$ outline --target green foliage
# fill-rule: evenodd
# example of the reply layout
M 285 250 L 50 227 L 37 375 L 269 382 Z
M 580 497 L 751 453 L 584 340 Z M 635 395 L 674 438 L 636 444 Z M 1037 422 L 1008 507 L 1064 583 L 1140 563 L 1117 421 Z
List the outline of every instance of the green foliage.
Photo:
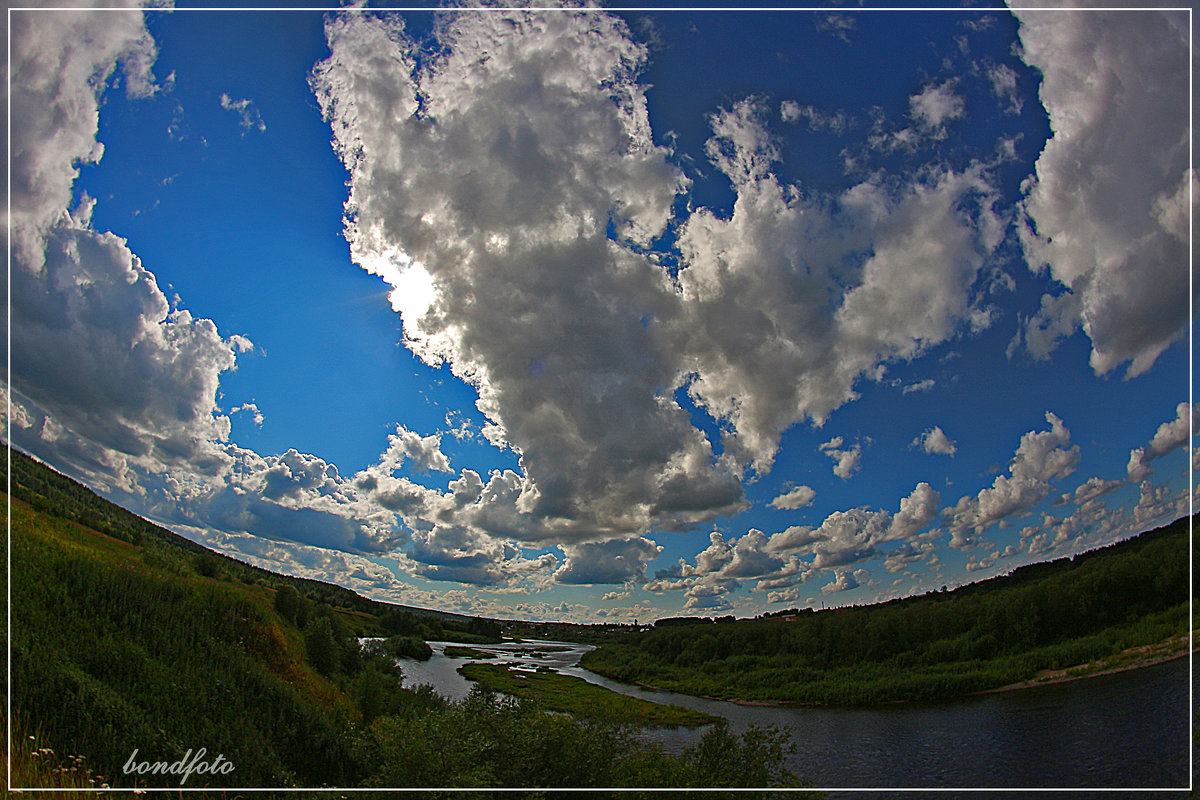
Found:
M 210 578 L 219 578 L 221 574 L 221 566 L 216 556 L 211 553 L 205 553 L 196 557 L 196 570 L 198 574 Z
M 785 757 L 794 753 L 796 747 L 785 732 L 774 726 L 764 727 L 752 727 L 741 737 L 730 732 L 727 721 L 722 719 L 706 732 L 699 743 L 684 752 L 684 762 L 691 769 L 688 779 L 694 782 L 684 785 L 695 787 L 766 787 L 799 785 L 796 780 L 783 766 Z
M 14 708 L 37 724 L 55 751 L 86 754 L 90 764 L 107 775 L 116 775 L 135 748 L 150 760 L 176 760 L 190 748 L 206 747 L 210 753 L 237 754 L 235 773 L 212 777 L 209 785 L 274 785 L 354 779 L 357 770 L 343 726 L 349 702 L 328 703 L 329 692 L 304 665 L 302 655 L 289 643 L 265 600 L 241 588 L 156 568 L 138 560 L 132 545 L 112 545 L 78 527 L 13 504 L 12 684 Z
M 382 651 L 395 658 L 407 658 L 417 660 L 429 660 L 432 656 L 432 650 L 426 642 L 416 636 L 398 635 L 387 638 L 377 644 Z
M 394 605 L 370 600 L 342 587 L 318 581 L 281 576 L 222 555 L 156 525 L 99 497 L 85 487 L 52 470 L 13 448 L 11 483 L 13 497 L 56 519 L 73 522 L 112 539 L 137 547 L 143 561 L 152 566 L 177 574 L 199 574 L 252 585 L 274 588 L 289 586 L 299 594 L 300 604 L 292 621 L 302 629 L 307 623 L 306 613 L 315 604 L 328 606 L 343 615 L 354 616 L 374 635 L 385 634 L 380 624 L 389 615 L 404 613 L 426 622 L 440 634 L 441 626 L 434 612 L 422 612 L 419 616 Z M 466 629 L 471 619 L 460 615 L 444 615 L 448 626 Z M 4 480 L 8 464 L 0 458 L 0 485 Z
M 716 722 L 718 718 L 708 714 L 674 705 L 659 704 L 621 694 L 585 681 L 581 678 L 549 672 L 532 673 L 509 669 L 502 665 L 469 663 L 457 669 L 467 679 L 478 682 L 488 689 L 535 702 L 548 709 L 616 723 L 627 723 L 648 726 L 704 725 Z
M 1086 663 L 1129 648 L 1161 641 L 1188 630 L 1188 519 L 1074 559 L 1025 567 L 1007 576 L 962 588 L 883 604 L 721 624 L 673 619 L 649 632 L 616 634 L 599 641 L 600 647 L 584 656 L 583 666 L 611 678 L 695 694 L 760 701 L 830 704 L 861 704 L 942 699 L 1031 679 L 1037 672 Z
M 362 714 L 362 721 L 366 724 L 383 715 L 397 713 L 402 706 L 398 701 L 402 676 L 399 672 L 390 670 L 384 665 L 372 663 L 365 666 L 348 683 L 347 690 Z
M 320 617 L 310 621 L 304 631 L 304 641 L 308 660 L 318 672 L 327 676 L 332 675 L 339 666 L 338 644 L 335 640 L 330 619 L 326 617 Z
M 427 641 L 451 641 L 469 644 L 495 644 L 502 640 L 500 623 L 480 618 L 470 618 L 446 614 L 430 614 L 418 615 L 406 610 L 389 610 L 380 617 L 379 626 L 388 634 L 415 637 Z
M 487 640 L 492 640 L 493 644 L 501 640 L 501 627 L 497 621 L 476 617 L 470 620 L 467 624 L 466 631 L 469 635 Z M 479 641 L 474 643 L 486 643 L 488 642 Z
M 386 613 L 381 617 L 380 626 L 387 633 L 393 635 L 404 635 L 417 636 L 421 638 L 434 638 L 426 635 L 430 632 L 430 626 L 410 611 L 393 610 Z
M 358 648 L 355 629 L 384 630 L 385 623 L 486 638 L 498 632 L 461 617 L 440 619 L 350 598 L 326 585 L 275 576 L 213 553 L 216 570 L 209 576 L 199 546 L 125 514 L 14 452 L 24 483 L 72 501 L 66 519 L 19 501 L 12 502 L 12 694 L 18 739 L 35 736 L 38 752 L 86 757 L 87 777 L 103 775 L 115 786 L 132 785 L 121 769 L 135 748 L 146 761 L 173 761 L 199 746 L 236 764 L 229 776 L 193 776 L 187 787 L 591 786 L 702 786 L 710 779 L 791 785 L 781 750 L 761 746 L 753 731 L 720 744 L 731 757 L 749 757 L 751 748 L 766 755 L 742 771 L 720 772 L 709 754 L 671 756 L 637 738 L 633 729 L 544 712 L 540 706 L 480 691 L 460 703 L 449 703 L 425 687 L 403 690 L 395 658 L 378 645 Z M 32 749 L 16 748 L 15 774 L 38 786 L 67 779 L 34 767 Z M 78 523 L 82 519 L 127 521 L 108 528 L 130 536 L 99 535 Z M 145 775 L 145 786 L 178 787 L 177 776 Z M 408 646 L 428 646 L 409 632 Z M 323 795 L 288 793 L 288 799 Z
M 303 622 L 297 620 L 302 608 L 302 600 L 295 588 L 289 584 L 285 584 L 276 590 L 274 605 L 275 609 L 282 617 L 290 622 L 303 626 Z
M 700 746 L 678 758 L 665 754 L 659 745 L 640 740 L 633 728 L 576 720 L 567 715 L 543 713 L 537 705 L 476 687 L 464 701 L 450 704 L 430 695 L 403 712 L 376 720 L 364 735 L 364 751 L 371 776 L 369 786 L 432 786 L 466 788 L 489 786 L 595 787 L 796 786 L 795 778 L 782 767 L 785 745 L 779 732 L 752 730 L 740 738 L 721 726 L 719 734 L 707 734 Z M 747 758 L 746 764 L 721 767 L 719 757 Z

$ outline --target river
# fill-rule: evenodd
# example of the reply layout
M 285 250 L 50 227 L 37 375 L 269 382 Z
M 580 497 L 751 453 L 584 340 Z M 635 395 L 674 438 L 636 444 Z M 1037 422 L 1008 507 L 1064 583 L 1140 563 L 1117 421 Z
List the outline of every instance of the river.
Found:
M 492 661 L 530 670 L 545 666 L 631 696 L 688 707 L 725 717 L 737 733 L 752 725 L 775 725 L 789 732 L 797 749 L 787 766 L 817 787 L 851 789 L 910 788 L 1167 789 L 1187 786 L 1190 738 L 1188 662 L 1186 658 L 1128 672 L 1017 691 L 978 696 L 946 703 L 851 709 L 757 707 L 644 689 L 604 678 L 579 667 L 577 662 L 592 647 L 567 642 L 523 642 L 473 647 L 497 656 Z M 445 657 L 446 643 L 430 642 L 435 654 L 428 662 L 402 661 L 406 685 L 428 684 L 451 700 L 465 697 L 472 685 L 455 671 L 470 659 Z M 698 740 L 703 729 L 647 729 L 643 735 L 676 753 Z

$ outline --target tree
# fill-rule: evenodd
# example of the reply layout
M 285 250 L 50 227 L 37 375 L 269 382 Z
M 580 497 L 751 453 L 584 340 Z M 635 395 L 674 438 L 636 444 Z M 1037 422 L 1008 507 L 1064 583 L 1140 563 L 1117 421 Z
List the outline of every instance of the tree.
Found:
M 204 553 L 197 558 L 196 563 L 196 569 L 198 573 L 206 577 L 213 578 L 218 578 L 221 572 L 220 565 L 216 556 L 211 553 Z
M 300 597 L 294 588 L 289 584 L 285 584 L 276 591 L 274 603 L 275 609 L 286 619 L 294 623 L 297 621 L 297 616 L 300 606 Z
M 305 644 L 309 661 L 316 670 L 325 675 L 331 675 L 337 667 L 339 659 L 338 649 L 330 621 L 327 617 L 320 616 L 313 619 L 305 630 Z
M 785 767 L 786 757 L 795 752 L 795 746 L 785 732 L 773 726 L 764 727 L 752 726 L 741 738 L 730 732 L 728 722 L 722 719 L 711 727 L 698 743 L 684 752 L 684 761 L 692 769 L 696 786 L 714 787 L 797 786 L 796 778 Z
M 501 639 L 501 629 L 498 622 L 478 617 L 473 617 L 467 625 L 467 632 L 473 634 L 494 639 Z

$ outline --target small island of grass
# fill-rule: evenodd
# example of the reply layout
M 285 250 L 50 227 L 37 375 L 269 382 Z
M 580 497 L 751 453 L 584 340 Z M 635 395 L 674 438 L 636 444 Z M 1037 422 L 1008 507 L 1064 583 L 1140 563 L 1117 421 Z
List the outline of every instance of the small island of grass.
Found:
M 493 659 L 497 657 L 495 653 L 490 653 L 470 647 L 451 645 L 447 645 L 444 651 L 444 655 L 449 658 Z
M 476 681 L 488 689 L 537 702 L 549 710 L 560 711 L 609 722 L 665 727 L 706 725 L 718 721 L 717 717 L 675 705 L 666 705 L 624 695 L 596 685 L 579 678 L 550 672 L 523 672 L 492 664 L 469 663 L 458 668 L 458 672 L 469 680 Z

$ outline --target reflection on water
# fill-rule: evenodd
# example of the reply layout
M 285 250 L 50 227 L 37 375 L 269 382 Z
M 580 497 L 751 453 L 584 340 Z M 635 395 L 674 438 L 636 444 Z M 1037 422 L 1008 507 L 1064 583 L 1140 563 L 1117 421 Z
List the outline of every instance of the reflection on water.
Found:
M 444 654 L 447 647 L 467 647 L 477 652 L 494 656 L 486 662 L 534 671 L 543 666 L 558 672 L 576 674 L 569 670 L 576 666 L 583 654 L 594 648 L 590 645 L 582 645 L 568 642 L 536 641 L 507 642 L 491 645 L 462 645 L 449 642 L 430 641 L 433 658 L 424 662 L 406 659 L 400 661 L 405 676 L 404 685 L 408 687 L 427 684 L 444 697 L 454 700 L 466 698 L 472 684 L 459 674 L 456 669 L 466 663 L 485 659 L 462 657 L 449 657 Z
M 1190 743 L 1188 661 L 1183 659 L 1131 672 L 1021 691 L 981 696 L 949 703 L 860 709 L 785 708 L 749 706 L 645 689 L 608 680 L 578 667 L 579 660 L 592 646 L 538 641 L 471 647 L 496 656 L 488 662 L 532 670 L 542 666 L 636 697 L 683 706 L 726 717 L 738 733 L 753 724 L 776 725 L 790 733 L 797 750 L 788 767 L 819 786 L 833 788 L 969 788 L 1161 788 L 1186 787 Z M 401 661 L 408 686 L 426 683 L 451 700 L 465 697 L 472 685 L 455 671 L 473 658 L 447 658 L 445 642 L 430 642 L 435 655 L 428 662 Z M 676 753 L 699 739 L 704 729 L 647 729 L 644 735 Z

